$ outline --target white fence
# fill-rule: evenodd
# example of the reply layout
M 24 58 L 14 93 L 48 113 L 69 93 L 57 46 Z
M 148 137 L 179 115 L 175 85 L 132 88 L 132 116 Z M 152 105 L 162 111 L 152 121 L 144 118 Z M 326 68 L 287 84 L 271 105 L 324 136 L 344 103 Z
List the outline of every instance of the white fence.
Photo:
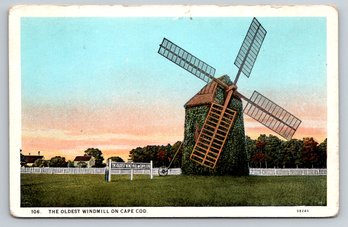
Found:
M 42 174 L 104 174 L 105 172 L 105 168 L 65 168 L 45 167 L 41 167 L 43 168 L 37 167 L 22 167 L 21 169 L 21 173 L 25 173 Z
M 281 169 L 269 168 L 267 169 L 263 168 L 249 168 L 249 174 L 255 176 L 284 176 L 307 175 L 327 175 L 327 169 Z M 61 168 L 45 167 L 41 168 L 37 167 L 21 167 L 21 173 L 44 174 L 105 174 L 105 168 Z M 112 174 L 130 174 L 130 169 L 112 169 Z M 181 168 L 173 168 L 168 170 L 168 175 L 181 175 Z M 134 174 L 149 174 L 149 170 L 134 170 Z M 158 168 L 153 168 L 153 175 L 158 177 Z
M 38 174 L 104 174 L 105 172 L 105 168 L 63 168 L 45 167 L 39 168 L 41 167 L 22 167 L 21 169 L 21 173 Z M 112 174 L 130 174 L 131 169 L 112 169 Z M 172 168 L 174 169 L 169 169 L 168 174 L 169 175 L 180 175 L 181 173 L 181 169 L 179 168 Z M 151 170 L 147 169 L 134 169 L 134 174 L 149 174 Z M 153 168 L 153 174 L 154 176 L 158 176 L 158 168 Z
M 326 175 L 327 173 L 327 169 L 299 169 L 301 168 L 288 169 L 264 168 L 251 168 L 249 169 L 249 173 L 250 175 L 259 176 L 281 176 L 310 175 Z

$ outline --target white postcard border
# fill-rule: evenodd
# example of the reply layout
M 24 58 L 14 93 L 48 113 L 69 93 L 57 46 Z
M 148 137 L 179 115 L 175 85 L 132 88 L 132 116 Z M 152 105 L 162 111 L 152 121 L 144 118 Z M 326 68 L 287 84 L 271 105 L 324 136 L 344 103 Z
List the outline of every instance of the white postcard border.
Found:
M 166 6 L 162 5 L 127 6 L 109 6 L 95 5 L 83 6 L 22 5 L 11 8 L 9 16 L 9 100 L 9 110 L 10 122 L 9 126 L 10 142 L 10 211 L 12 215 L 19 217 L 328 217 L 337 215 L 339 208 L 339 121 L 338 58 L 338 18 L 336 9 L 330 6 L 319 5 L 315 6 L 236 6 L 198 5 L 189 6 L 179 5 Z M 312 206 L 242 207 L 137 207 L 89 208 L 80 207 L 72 208 L 20 208 L 20 168 L 18 162 L 20 158 L 19 150 L 21 146 L 21 76 L 20 27 L 20 17 L 131 17 L 182 17 L 199 16 L 219 17 L 223 16 L 236 17 L 240 16 L 247 17 L 260 16 L 275 17 L 279 16 L 284 17 L 326 17 L 327 21 L 327 108 L 328 147 L 329 153 L 327 163 L 327 206 L 323 207 Z M 84 209 L 99 210 L 106 213 L 83 214 Z M 73 213 L 74 209 L 79 211 L 81 213 Z M 141 209 L 146 212 L 137 212 Z M 129 213 L 125 213 L 128 208 Z

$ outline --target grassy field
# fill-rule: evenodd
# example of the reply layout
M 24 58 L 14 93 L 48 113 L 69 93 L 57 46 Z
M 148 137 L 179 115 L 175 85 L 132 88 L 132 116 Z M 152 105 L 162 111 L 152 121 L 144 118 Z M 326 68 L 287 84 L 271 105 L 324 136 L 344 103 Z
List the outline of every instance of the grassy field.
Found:
M 130 181 L 128 176 L 113 175 L 112 182 L 104 182 L 103 175 L 60 175 L 38 174 L 21 174 L 21 206 L 26 207 L 69 207 L 73 206 L 80 207 L 95 207 L 102 206 L 106 207 L 117 206 L 279 206 L 298 205 L 321 206 L 326 205 L 326 176 L 286 176 L 266 177 L 256 176 L 238 177 L 222 176 L 218 177 L 196 176 L 176 176 L 156 177 L 150 181 L 149 176 L 135 175 L 134 180 Z

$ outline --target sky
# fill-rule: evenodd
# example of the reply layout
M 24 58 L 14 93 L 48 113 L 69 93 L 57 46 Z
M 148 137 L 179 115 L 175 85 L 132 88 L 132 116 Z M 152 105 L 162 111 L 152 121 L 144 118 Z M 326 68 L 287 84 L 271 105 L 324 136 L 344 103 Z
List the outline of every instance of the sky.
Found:
M 185 111 L 183 105 L 203 87 L 205 83 L 157 53 L 160 44 L 165 37 L 207 63 L 216 68 L 216 78 L 227 73 L 233 81 L 238 69 L 233 64 L 252 19 L 251 17 L 240 18 L 236 17 L 152 18 L 68 18 L 58 17 L 42 18 L 27 17 L 21 19 L 22 150 L 24 154 L 36 154 L 39 150 L 47 159 L 58 154 L 71 160 L 89 147 L 100 148 L 105 157 L 120 156 L 126 159 L 128 151 L 139 146 L 172 144 L 183 139 Z M 248 97 L 256 90 L 301 119 L 302 123 L 293 138 L 314 137 L 319 143 L 326 138 L 327 102 L 326 41 L 326 19 L 319 17 L 258 17 L 259 21 L 268 32 L 249 79 L 242 75 L 238 82 L 238 91 Z M 256 139 L 260 134 L 275 134 L 259 123 L 244 115 L 246 134 Z

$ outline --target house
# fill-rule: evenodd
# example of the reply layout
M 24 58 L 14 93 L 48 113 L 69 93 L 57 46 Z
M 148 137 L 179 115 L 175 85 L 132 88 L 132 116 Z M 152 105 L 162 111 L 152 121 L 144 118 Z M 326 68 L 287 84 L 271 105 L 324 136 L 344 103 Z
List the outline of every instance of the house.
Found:
M 84 154 L 86 155 L 82 156 L 76 156 L 74 160 L 74 165 L 75 167 L 84 168 L 90 168 L 95 165 L 95 158 L 92 156 Z
M 23 160 L 24 162 L 23 164 L 30 167 L 34 164 L 36 160 L 44 159 L 42 158 L 45 156 L 41 155 L 40 156 L 40 152 L 39 150 L 38 155 L 31 155 L 29 152 L 29 155 L 24 155 L 23 158 L 24 156 Z

